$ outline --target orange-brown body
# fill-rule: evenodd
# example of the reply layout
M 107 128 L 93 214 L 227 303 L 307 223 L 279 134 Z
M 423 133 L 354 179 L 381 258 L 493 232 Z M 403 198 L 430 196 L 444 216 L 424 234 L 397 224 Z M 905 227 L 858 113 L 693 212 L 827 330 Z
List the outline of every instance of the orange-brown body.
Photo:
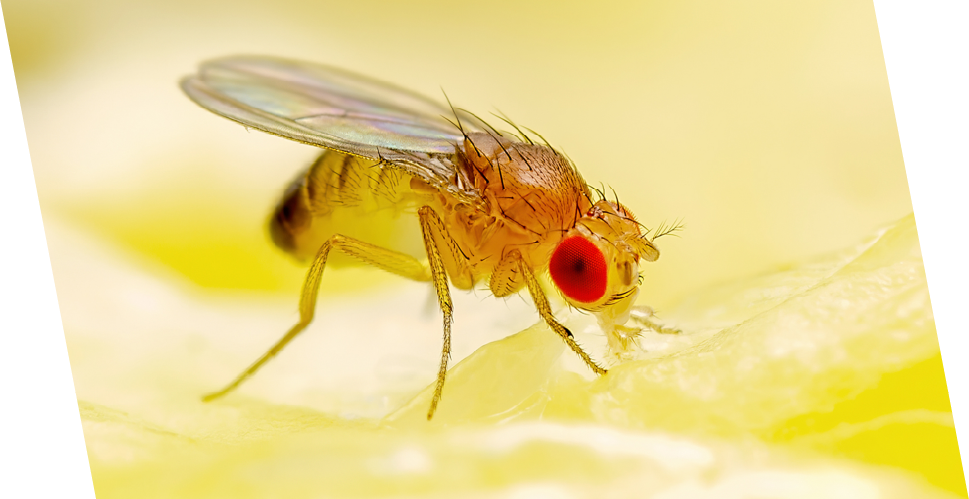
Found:
M 571 162 L 549 145 L 539 145 L 512 123 L 518 134 L 504 135 L 470 112 L 440 105 L 418 94 L 335 68 L 271 57 L 239 56 L 204 62 L 198 74 L 182 80 L 182 88 L 193 101 L 218 114 L 262 131 L 326 149 L 316 162 L 288 187 L 269 223 L 273 240 L 282 250 L 311 263 L 300 296 L 300 321 L 228 386 L 205 397 L 205 401 L 220 397 L 234 389 L 279 352 L 313 321 L 320 280 L 327 264 L 364 263 L 407 278 L 432 283 L 443 318 L 444 341 L 438 379 L 427 417 L 432 417 L 442 394 L 449 359 L 453 309 L 449 284 L 464 290 L 486 285 L 495 296 L 506 297 L 526 288 L 542 320 L 598 375 L 606 373 L 555 317 L 538 275 L 547 272 L 555 288 L 570 306 L 594 313 L 608 340 L 611 352 L 622 360 L 642 328 L 625 326 L 630 318 L 658 332 L 669 331 L 648 321 L 648 308 L 641 309 L 638 318 L 631 315 L 639 290 L 639 261 L 654 261 L 660 255 L 652 241 L 679 228 L 673 226 L 648 238 L 630 211 L 598 190 L 596 199 Z
M 497 138 L 489 134 L 469 134 L 453 159 L 458 168 L 452 180 L 454 187 L 468 195 L 456 196 L 451 191 L 433 186 L 392 166 L 328 150 L 288 188 L 271 219 L 271 232 L 276 245 L 302 260 L 311 257 L 325 240 L 338 233 L 420 258 L 423 253 L 415 218 L 405 215 L 414 213 L 419 206 L 431 206 L 439 216 L 450 239 L 438 242 L 451 284 L 460 289 L 470 289 L 488 277 L 488 287 L 495 296 L 504 297 L 520 291 L 525 284 L 509 254 L 515 248 L 526 265 L 541 272 L 547 269 L 551 253 L 562 239 L 575 229 L 608 240 L 612 246 L 625 245 L 628 261 L 616 287 L 632 287 L 639 257 L 652 261 L 659 255 L 654 246 L 641 237 L 639 226 L 621 204 L 602 201 L 594 204 L 585 181 L 566 158 L 550 147 Z

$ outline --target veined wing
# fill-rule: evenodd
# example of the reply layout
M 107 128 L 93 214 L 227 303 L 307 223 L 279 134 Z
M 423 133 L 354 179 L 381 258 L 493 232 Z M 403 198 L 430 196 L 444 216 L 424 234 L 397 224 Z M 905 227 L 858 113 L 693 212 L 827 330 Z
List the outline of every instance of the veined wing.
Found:
M 182 88 L 191 99 L 204 108 L 249 127 L 297 141 L 371 159 L 388 161 L 440 188 L 454 189 L 456 171 L 451 160 L 456 145 L 464 139 L 461 132 L 444 118 L 454 113 L 429 98 L 393 85 L 327 66 L 269 57 L 251 56 L 233 56 L 202 63 L 197 74 L 181 80 Z M 474 123 L 464 123 L 466 132 L 481 131 Z

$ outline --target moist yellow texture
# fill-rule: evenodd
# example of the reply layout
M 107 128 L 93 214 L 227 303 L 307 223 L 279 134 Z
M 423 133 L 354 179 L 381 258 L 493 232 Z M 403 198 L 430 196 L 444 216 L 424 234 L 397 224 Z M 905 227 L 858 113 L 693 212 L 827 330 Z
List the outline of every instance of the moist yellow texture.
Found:
M 614 366 L 604 378 L 592 378 L 544 325 L 537 325 L 478 349 L 451 370 L 442 403 L 433 422 L 424 421 L 431 387 L 383 418 L 355 418 L 236 396 L 207 406 L 184 397 L 162 397 L 145 416 L 82 400 L 80 406 L 98 497 L 448 497 L 458 494 L 474 497 L 664 497 L 944 497 L 966 493 L 913 217 L 907 217 L 859 246 L 828 257 L 699 292 L 662 316 L 685 331 L 679 335 L 643 334 L 641 359 Z M 580 341 L 596 345 L 595 328 L 580 316 L 569 321 Z

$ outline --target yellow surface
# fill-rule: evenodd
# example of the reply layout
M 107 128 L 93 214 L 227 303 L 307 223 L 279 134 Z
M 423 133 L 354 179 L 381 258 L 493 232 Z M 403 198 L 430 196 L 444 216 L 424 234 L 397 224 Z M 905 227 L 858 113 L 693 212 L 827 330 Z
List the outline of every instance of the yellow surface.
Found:
M 518 2 L 242 1 L 2 0 L 95 486 L 99 497 L 369 497 L 377 496 L 566 497 L 937 497 L 966 494 L 872 5 L 862 0 L 801 2 L 684 0 L 611 2 Z M 296 321 L 296 298 L 304 270 L 270 247 L 264 228 L 270 209 L 286 183 L 316 156 L 314 149 L 249 131 L 191 105 L 175 84 L 203 59 L 234 53 L 272 54 L 331 63 L 436 96 L 442 86 L 455 103 L 485 115 L 497 107 L 566 151 L 590 183 L 611 185 L 644 225 L 684 218 L 682 238 L 662 238 L 660 260 L 645 266 L 641 301 L 686 333 L 677 337 L 646 335 L 643 356 L 597 381 L 541 326 L 527 298 L 503 300 L 455 292 L 455 363 L 438 417 L 429 425 L 420 421 L 440 351 L 440 321 L 427 288 L 366 270 L 327 271 L 317 324 L 233 396 L 215 405 L 201 405 L 199 395 L 223 385 Z M 599 359 L 605 342 L 584 316 L 561 316 Z M 892 227 L 870 246 L 854 246 L 886 225 Z
M 943 497 L 966 494 L 913 219 L 907 217 L 863 244 L 830 256 L 698 292 L 663 318 L 685 331 L 679 335 L 644 334 L 640 359 L 613 367 L 607 376 L 595 379 L 548 328 L 538 325 L 481 347 L 452 369 L 438 413 L 430 424 L 424 420 L 433 380 L 435 340 L 423 332 L 397 346 L 377 332 L 357 343 L 338 343 L 354 330 L 342 321 L 368 326 L 362 316 L 376 304 L 365 297 L 322 306 L 321 317 L 331 317 L 313 330 L 315 344 L 298 343 L 236 394 L 214 404 L 201 404 L 197 394 L 229 378 L 260 347 L 247 341 L 244 349 L 227 348 L 230 334 L 194 331 L 194 325 L 235 312 L 239 325 L 269 314 L 239 304 L 187 299 L 169 285 L 152 281 L 87 251 L 98 248 L 80 237 L 53 241 L 53 255 L 69 244 L 84 256 L 90 267 L 73 271 L 105 276 L 103 265 L 116 268 L 98 303 L 111 305 L 126 288 L 141 280 L 144 312 L 136 318 L 119 308 L 117 323 L 68 338 L 98 497 L 384 497 L 388 496 L 559 497 Z M 378 307 L 416 331 L 411 288 L 379 294 Z M 428 349 L 426 365 L 373 376 L 379 365 L 356 369 L 340 364 L 339 357 L 375 357 L 384 366 L 397 364 Z M 601 355 L 604 340 L 586 316 L 573 315 L 566 322 L 580 340 Z M 459 313 L 474 302 L 457 303 L 459 332 L 486 338 L 489 326 Z M 301 382 L 308 376 L 357 378 L 356 384 L 331 383 L 321 403 L 314 382 Z M 168 337 L 131 338 L 125 321 L 146 321 Z M 432 316 L 422 327 L 433 330 L 437 322 Z

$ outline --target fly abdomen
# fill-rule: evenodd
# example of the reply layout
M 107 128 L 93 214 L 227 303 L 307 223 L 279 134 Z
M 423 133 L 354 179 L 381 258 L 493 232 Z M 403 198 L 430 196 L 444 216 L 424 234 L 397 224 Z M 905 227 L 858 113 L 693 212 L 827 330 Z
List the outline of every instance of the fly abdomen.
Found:
M 362 194 L 361 189 L 365 187 L 362 182 L 361 163 L 365 161 L 372 167 L 375 162 L 368 160 L 362 160 L 350 155 L 328 152 L 322 154 L 307 172 L 305 182 L 307 197 L 311 208 L 316 216 L 326 216 L 333 208 L 359 206 L 362 200 Z
M 323 242 L 336 233 L 374 244 L 382 244 L 390 249 L 397 246 L 392 239 L 398 237 L 399 216 L 414 205 L 414 194 L 410 188 L 409 175 L 371 159 L 362 158 L 334 151 L 326 151 L 287 188 L 277 206 L 270 224 L 270 233 L 275 244 L 281 249 L 301 260 L 311 258 Z
M 277 205 L 269 225 L 271 238 L 276 246 L 289 253 L 296 251 L 298 238 L 311 226 L 312 218 L 306 198 L 304 188 L 305 174 L 301 174 L 297 179 L 290 183 Z

